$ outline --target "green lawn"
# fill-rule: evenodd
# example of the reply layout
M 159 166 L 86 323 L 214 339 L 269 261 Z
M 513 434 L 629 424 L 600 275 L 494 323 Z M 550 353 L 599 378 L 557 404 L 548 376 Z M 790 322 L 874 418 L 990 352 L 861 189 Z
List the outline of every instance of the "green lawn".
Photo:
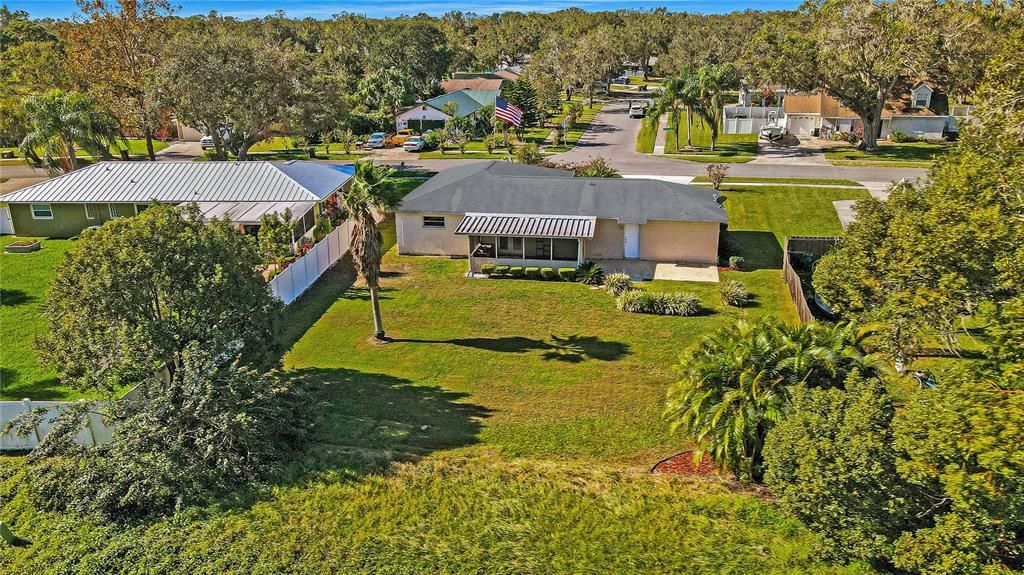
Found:
M 746 266 L 757 269 L 781 269 L 784 242 L 787 236 L 802 235 L 839 235 L 842 229 L 832 202 L 838 200 L 868 199 L 869 193 L 864 189 L 791 187 L 785 186 L 731 186 L 725 183 L 721 190 L 730 219 L 726 237 L 745 259 Z
M 18 458 L 0 458 L 0 516 L 33 545 L 22 548 L 0 548 L 0 572 L 153 573 L 677 573 L 854 574 L 870 570 L 826 565 L 814 551 L 813 536 L 766 499 L 720 480 L 659 477 L 645 472 L 654 462 L 689 446 L 685 437 L 670 435 L 660 413 L 680 352 L 714 329 L 742 317 L 778 316 L 790 322 L 797 320 L 777 266 L 722 274 L 745 284 L 756 296 L 749 309 L 728 308 L 720 303 L 717 283 L 647 282 L 644 289 L 692 291 L 707 308 L 699 317 L 661 317 L 620 312 L 605 292 L 575 283 L 465 278 L 466 260 L 397 255 L 392 247 L 385 257 L 382 277 L 384 326 L 395 341 L 384 346 L 371 343 L 372 322 L 368 295 L 347 265 L 338 266 L 287 310 L 285 375 L 305 380 L 316 393 L 308 416 L 318 424 L 314 441 L 275 482 L 211 507 L 143 524 L 118 527 L 42 512 L 27 502 Z M 789 233 L 831 232 L 838 226 L 829 197 L 860 197 L 855 190 L 766 187 L 727 190 L 726 207 L 734 221 L 730 235 L 749 235 L 744 247 L 758 246 Z M 394 227 L 385 224 L 386 243 L 394 243 Z
M 41 312 L 45 299 L 45 291 L 54 275 L 54 270 L 64 254 L 73 244 L 73 240 L 43 239 L 41 250 L 26 254 L 12 254 L 0 252 L 0 341 L 0 400 L 15 400 L 27 397 L 38 400 L 77 398 L 80 394 L 59 385 L 54 371 L 41 365 L 32 346 L 34 338 L 45 333 L 47 328 Z M 34 238 L 23 238 L 12 236 L 1 236 L 0 244 L 5 245 L 11 242 Z
M 635 151 L 642 153 L 652 153 L 654 149 L 655 143 L 660 126 L 660 118 L 656 115 L 647 116 L 642 120 L 640 129 L 638 133 Z
M 926 167 L 927 167 L 942 154 L 951 149 L 956 144 L 944 143 L 916 142 L 898 143 L 884 141 L 880 142 L 881 150 L 876 152 L 868 152 L 857 150 L 853 145 L 838 145 L 825 148 L 825 158 L 835 165 L 850 166 Z
M 680 124 L 679 142 L 677 148 L 675 129 L 667 125 L 664 157 L 695 162 L 716 163 L 744 163 L 752 160 L 757 156 L 758 147 L 757 134 L 720 134 L 714 151 L 710 150 L 711 142 L 710 130 L 705 123 L 695 118 L 690 129 L 690 138 L 693 148 L 686 148 L 687 131 L 684 116 Z M 638 137 L 637 150 L 642 152 L 641 145 L 646 149 L 646 139 L 651 138 L 650 147 L 653 152 L 653 137 L 642 129 Z
M 723 181 L 727 183 L 731 182 L 754 183 L 777 183 L 833 185 L 854 186 L 862 186 L 859 182 L 843 179 L 815 178 L 789 178 L 765 177 L 727 176 Z M 697 176 L 691 181 L 694 183 L 709 183 L 708 176 Z
M 146 143 L 144 139 L 127 139 L 126 141 L 114 146 L 110 146 L 110 152 L 116 159 L 120 159 L 120 149 L 127 148 L 130 156 L 145 156 L 147 153 Z M 13 151 L 16 156 L 15 159 L 0 160 L 3 164 L 23 163 L 24 159 L 17 147 L 0 147 L 0 151 Z M 165 141 L 153 140 L 154 151 L 158 152 L 169 146 Z M 92 157 L 88 151 L 81 149 L 76 149 L 76 156 L 86 158 Z

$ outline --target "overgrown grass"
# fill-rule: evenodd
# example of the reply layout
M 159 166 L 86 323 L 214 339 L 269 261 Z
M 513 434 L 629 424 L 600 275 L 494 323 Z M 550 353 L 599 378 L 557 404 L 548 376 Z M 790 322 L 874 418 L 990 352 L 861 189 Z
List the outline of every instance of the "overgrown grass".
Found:
M 728 230 L 723 239 L 735 246 L 738 255 L 744 256 L 746 266 L 756 269 L 781 269 L 783 248 L 786 236 L 798 235 L 825 236 L 839 235 L 842 229 L 832 202 L 838 200 L 868 199 L 869 195 L 866 189 L 792 187 L 783 185 L 775 186 L 735 186 L 724 184 L 720 191 L 725 199 L 724 205 L 730 219 Z
M 918 142 L 897 143 L 884 141 L 879 142 L 881 149 L 875 152 L 868 152 L 857 150 L 853 145 L 838 145 L 825 148 L 825 158 L 835 165 L 854 166 L 924 167 L 928 167 L 940 156 L 952 148 L 956 144 L 944 143 Z
M 41 312 L 45 302 L 45 292 L 55 274 L 55 269 L 66 251 L 74 244 L 74 240 L 54 239 L 42 239 L 41 250 L 24 254 L 0 253 L 0 400 L 17 400 L 27 397 L 37 400 L 60 399 L 72 399 L 82 396 L 75 391 L 60 385 L 53 370 L 41 365 L 33 348 L 35 337 L 46 333 L 47 326 Z M 15 241 L 38 239 L 9 236 L 2 236 L 0 244 L 5 245 Z

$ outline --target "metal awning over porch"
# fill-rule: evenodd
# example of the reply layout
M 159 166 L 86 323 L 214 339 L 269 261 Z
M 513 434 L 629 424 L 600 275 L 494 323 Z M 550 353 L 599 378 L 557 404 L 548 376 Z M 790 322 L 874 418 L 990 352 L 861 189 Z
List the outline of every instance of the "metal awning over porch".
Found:
M 596 218 L 588 216 L 546 215 L 466 213 L 454 233 L 464 235 L 481 235 L 552 238 L 587 239 L 593 238 L 596 225 Z
M 228 218 L 233 224 L 259 225 L 261 216 L 272 213 L 284 214 L 285 210 L 290 210 L 293 218 L 300 220 L 317 202 L 199 202 L 197 205 L 204 219 L 209 220 L 215 218 Z

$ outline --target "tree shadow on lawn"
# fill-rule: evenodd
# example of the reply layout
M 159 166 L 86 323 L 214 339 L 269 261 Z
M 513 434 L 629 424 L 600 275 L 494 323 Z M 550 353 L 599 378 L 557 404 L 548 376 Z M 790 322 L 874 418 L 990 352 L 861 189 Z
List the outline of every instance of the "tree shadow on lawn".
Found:
M 21 376 L 16 370 L 0 366 L 0 393 L 8 398 L 5 400 L 15 401 L 27 397 L 39 401 L 61 400 L 66 396 L 67 387 L 61 385 L 56 376 L 28 383 L 19 383 Z
M 0 288 L 0 306 L 15 306 L 31 302 L 36 300 L 36 297 L 22 290 L 16 289 L 10 289 Z
M 724 233 L 726 241 L 734 247 L 734 255 L 738 255 L 744 258 L 744 270 L 771 269 L 781 269 L 783 260 L 783 249 L 774 233 L 766 231 L 737 231 L 729 230 Z
M 391 343 L 434 344 L 446 344 L 504 353 L 524 353 L 542 350 L 542 359 L 573 363 L 579 363 L 587 359 L 594 359 L 602 361 L 613 361 L 621 358 L 629 353 L 629 344 L 615 341 L 606 341 L 596 336 L 588 336 L 572 335 L 564 337 L 553 335 L 547 340 L 543 340 L 518 336 L 490 338 L 459 338 L 443 340 L 395 339 Z

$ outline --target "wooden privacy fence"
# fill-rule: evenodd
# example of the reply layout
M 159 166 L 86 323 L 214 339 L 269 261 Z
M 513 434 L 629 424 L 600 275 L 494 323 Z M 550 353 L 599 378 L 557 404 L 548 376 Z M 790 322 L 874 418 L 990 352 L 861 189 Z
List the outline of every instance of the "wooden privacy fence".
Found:
M 348 251 L 351 233 L 351 223 L 347 221 L 335 229 L 303 256 L 294 261 L 290 266 L 271 279 L 269 286 L 272 293 L 286 305 L 291 303 L 300 296 L 328 269 Z
M 787 285 L 790 296 L 796 307 L 801 323 L 816 321 L 805 295 L 801 280 L 791 263 L 791 253 L 808 253 L 813 255 L 816 259 L 821 257 L 838 244 L 841 238 L 837 237 L 817 237 L 793 236 L 786 239 L 784 251 L 783 268 L 783 275 Z

